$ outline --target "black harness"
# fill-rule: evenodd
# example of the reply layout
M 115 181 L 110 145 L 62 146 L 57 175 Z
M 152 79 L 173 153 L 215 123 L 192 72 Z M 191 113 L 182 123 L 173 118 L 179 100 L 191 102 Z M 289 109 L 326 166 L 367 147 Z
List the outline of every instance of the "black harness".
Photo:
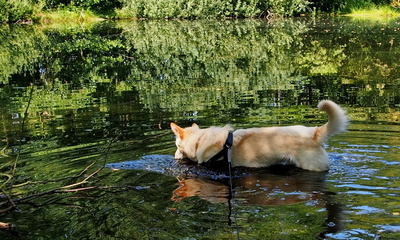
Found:
M 221 157 L 225 157 L 223 158 L 228 161 L 228 150 L 231 149 L 231 148 L 233 144 L 233 133 L 229 131 L 227 139 L 224 145 L 222 150 L 220 152 L 215 155 L 210 159 L 208 160 L 212 162 L 217 160 L 221 158 Z
M 222 169 L 231 168 L 231 162 L 230 153 L 233 143 L 233 133 L 229 132 L 225 143 L 224 144 L 223 149 L 211 158 L 206 162 L 202 164 L 208 167 L 213 168 Z M 223 160 L 217 161 L 221 158 L 225 159 Z

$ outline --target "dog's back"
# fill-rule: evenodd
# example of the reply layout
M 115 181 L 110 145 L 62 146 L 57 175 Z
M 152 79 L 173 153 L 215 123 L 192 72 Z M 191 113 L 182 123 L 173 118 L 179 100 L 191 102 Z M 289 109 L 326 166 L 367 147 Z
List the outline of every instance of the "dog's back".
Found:
M 234 142 L 232 150 L 232 161 L 235 166 L 258 167 L 265 167 L 277 164 L 293 164 L 301 168 L 310 170 L 323 171 L 328 170 L 329 166 L 328 161 L 327 154 L 323 147 L 323 143 L 330 137 L 337 133 L 344 131 L 348 123 L 345 113 L 338 105 L 333 102 L 328 100 L 324 100 L 319 103 L 318 108 L 327 112 L 330 120 L 322 126 L 318 127 L 293 126 L 281 127 L 271 127 L 243 129 L 234 132 Z

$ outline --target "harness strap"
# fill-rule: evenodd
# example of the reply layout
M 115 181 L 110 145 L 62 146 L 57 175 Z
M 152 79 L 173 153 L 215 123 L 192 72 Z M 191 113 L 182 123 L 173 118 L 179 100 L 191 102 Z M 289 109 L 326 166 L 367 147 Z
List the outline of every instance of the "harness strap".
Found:
M 231 226 L 232 224 L 233 201 L 234 201 L 233 197 L 234 193 L 233 192 L 232 173 L 231 152 L 231 151 L 233 144 L 233 133 L 229 132 L 225 143 L 222 150 L 215 155 L 208 161 L 206 162 L 209 163 L 215 161 L 221 158 L 222 156 L 226 160 L 228 164 L 229 180 L 229 187 L 228 204 L 229 208 L 228 219 L 228 225 Z M 239 233 L 239 229 L 237 229 L 237 239 L 240 239 Z M 235 212 L 233 217 L 236 223 L 236 216 Z
M 232 222 L 232 215 L 234 199 L 234 195 L 232 179 L 232 171 L 231 154 L 231 150 L 233 143 L 233 136 L 232 132 L 229 132 L 224 148 L 226 148 L 226 156 L 225 156 L 228 162 L 229 182 L 229 187 L 228 204 L 229 208 L 228 221 L 229 226 L 231 226 Z M 240 239 L 239 231 L 237 223 L 236 212 L 234 212 L 233 215 L 234 221 L 236 228 L 237 235 L 237 239 L 241 240 Z
M 231 132 L 229 132 L 224 148 L 226 148 L 226 156 L 225 156 L 229 164 L 231 164 L 231 150 L 233 143 L 233 133 Z
M 233 133 L 229 131 L 227 139 L 223 147 L 223 149 L 211 158 L 210 158 L 208 162 L 210 162 L 210 163 L 219 159 L 222 157 L 223 157 L 229 162 L 231 162 L 230 153 L 231 147 L 232 149 L 233 141 Z

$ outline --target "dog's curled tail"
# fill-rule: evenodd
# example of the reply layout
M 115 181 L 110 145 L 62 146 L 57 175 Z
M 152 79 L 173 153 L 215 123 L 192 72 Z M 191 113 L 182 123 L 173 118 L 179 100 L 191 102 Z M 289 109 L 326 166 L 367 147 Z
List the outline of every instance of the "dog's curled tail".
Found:
M 318 109 L 327 112 L 329 119 L 327 123 L 320 127 L 318 127 L 315 133 L 317 142 L 324 142 L 332 136 L 338 133 L 345 131 L 349 122 L 345 112 L 342 108 L 332 101 L 328 100 L 324 100 L 318 103 Z

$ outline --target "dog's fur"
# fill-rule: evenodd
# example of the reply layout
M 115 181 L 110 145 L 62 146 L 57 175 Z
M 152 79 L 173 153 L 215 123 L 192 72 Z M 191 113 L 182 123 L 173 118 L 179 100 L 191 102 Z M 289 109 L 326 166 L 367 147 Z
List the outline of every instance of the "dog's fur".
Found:
M 318 127 L 293 126 L 240 129 L 233 132 L 233 144 L 231 154 L 232 166 L 257 167 L 266 167 L 278 164 L 292 164 L 300 168 L 316 171 L 325 171 L 329 169 L 328 157 L 323 145 L 329 138 L 335 134 L 346 130 L 348 123 L 348 119 L 343 109 L 333 102 L 329 100 L 323 100 L 318 105 L 319 109 L 328 113 L 329 121 L 325 124 Z M 199 163 L 203 163 L 208 161 L 215 155 L 222 150 L 229 132 L 234 130 L 229 124 L 223 127 L 212 127 L 201 130 L 195 122 L 191 127 L 182 128 L 172 122 L 170 125 L 172 130 L 176 136 L 176 142 L 177 150 L 174 157 L 178 159 L 186 158 Z

